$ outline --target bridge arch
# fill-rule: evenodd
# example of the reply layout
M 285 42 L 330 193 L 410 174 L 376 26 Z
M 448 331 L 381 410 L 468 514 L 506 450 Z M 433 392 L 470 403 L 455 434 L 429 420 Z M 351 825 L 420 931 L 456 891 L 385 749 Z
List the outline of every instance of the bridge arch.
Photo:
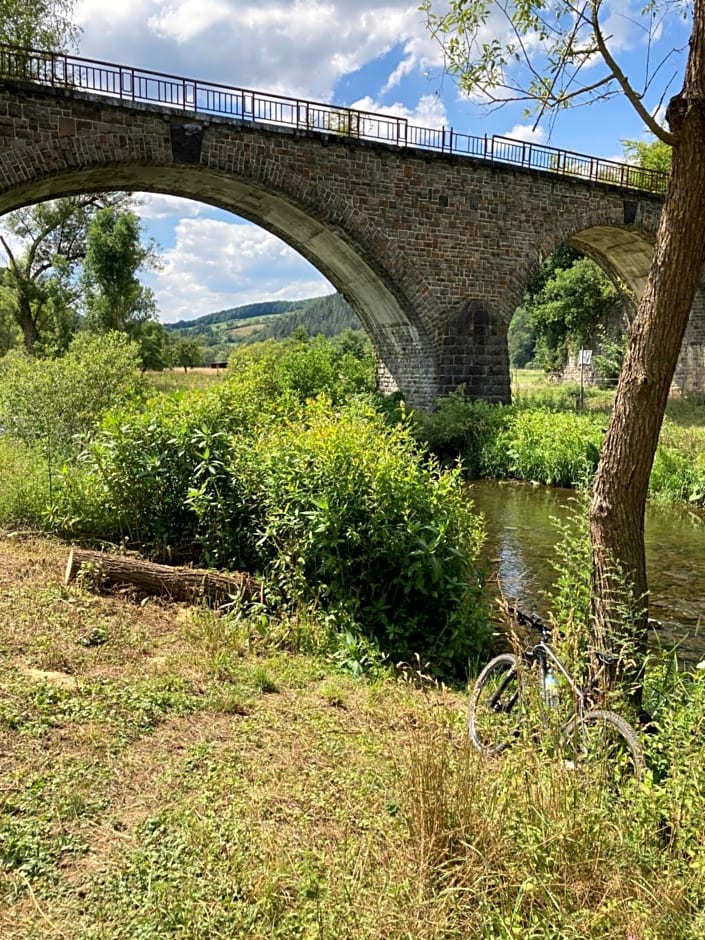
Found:
M 627 304 L 636 307 L 645 287 L 652 260 L 659 214 L 649 212 L 636 219 L 637 203 L 625 202 L 624 220 L 606 221 L 599 214 L 587 213 L 580 219 L 566 219 L 567 225 L 559 226 L 548 241 L 544 242 L 538 259 L 525 259 L 523 291 L 544 260 L 562 244 L 570 244 L 599 265 L 623 292 Z M 705 389 L 705 277 L 694 299 L 691 316 L 673 381 L 673 390 L 700 393 Z
M 370 221 L 347 217 L 350 213 L 334 193 L 321 186 L 303 185 L 280 167 L 266 165 L 259 177 L 236 177 L 217 168 L 178 164 L 144 165 L 129 157 L 124 162 L 107 165 L 102 161 L 35 177 L 31 184 L 15 188 L 0 196 L 0 214 L 33 202 L 86 192 L 109 190 L 161 193 L 191 199 L 233 213 L 273 233 L 313 264 L 350 303 L 371 339 L 377 359 L 378 383 L 384 391 L 402 391 L 409 402 L 425 408 L 432 404 L 424 387 L 437 387 L 434 344 L 415 312 L 418 298 L 425 289 L 415 276 L 398 278 L 399 254 L 385 232 L 376 230 Z M 327 217 L 341 218 L 344 228 L 335 227 L 315 209 L 322 201 L 328 208 Z M 376 249 L 373 257 L 366 248 L 371 242 Z M 37 154 L 40 163 L 45 155 Z

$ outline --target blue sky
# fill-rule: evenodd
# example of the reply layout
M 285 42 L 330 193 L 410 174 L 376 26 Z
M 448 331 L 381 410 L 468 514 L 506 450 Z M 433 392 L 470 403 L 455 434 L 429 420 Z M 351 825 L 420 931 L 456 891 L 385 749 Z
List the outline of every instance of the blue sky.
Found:
M 398 0 L 139 0 L 78 0 L 75 18 L 83 30 L 79 53 L 85 57 L 368 110 L 382 110 L 405 116 L 413 123 L 429 127 L 451 127 L 463 133 L 513 136 L 608 158 L 621 157 L 621 138 L 643 138 L 643 125 L 623 98 L 565 112 L 534 129 L 518 103 L 493 108 L 459 95 L 455 82 L 444 72 L 440 47 L 428 34 L 417 4 Z M 267 299 L 297 299 L 331 292 L 333 288 L 312 266 L 271 234 L 241 219 L 206 206 L 163 196 L 145 196 L 139 210 L 146 234 L 158 240 L 163 269 L 144 278 L 154 290 L 163 323 L 196 317 L 225 308 Z M 638 87 L 644 80 L 648 20 L 641 15 L 642 0 L 603 0 L 611 46 L 623 69 Z M 654 41 L 647 60 L 652 69 L 676 46 L 682 51 L 669 55 L 645 97 L 649 110 L 656 110 L 665 85 L 671 80 L 669 96 L 680 88 L 688 23 L 677 12 L 688 5 L 674 2 L 665 18 L 650 21 Z M 501 31 L 501 21 L 492 19 L 487 35 Z

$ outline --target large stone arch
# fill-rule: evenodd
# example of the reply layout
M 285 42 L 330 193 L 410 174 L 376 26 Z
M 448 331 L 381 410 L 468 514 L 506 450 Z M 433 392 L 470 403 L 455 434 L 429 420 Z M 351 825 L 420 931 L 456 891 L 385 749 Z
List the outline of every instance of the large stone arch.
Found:
M 119 100 L 84 91 L 2 80 L 0 84 L 0 211 L 63 193 L 110 188 L 162 192 L 194 198 L 236 213 L 275 233 L 312 262 L 350 300 L 375 343 L 383 389 L 399 388 L 411 404 L 428 408 L 435 398 L 462 384 L 470 396 L 505 402 L 510 397 L 506 330 L 533 272 L 558 244 L 572 239 L 637 293 L 645 276 L 648 236 L 656 231 L 663 198 L 655 194 L 625 191 L 617 186 L 576 176 L 564 177 L 545 169 L 509 165 L 470 155 L 439 153 L 298 126 L 188 111 L 172 105 Z M 701 361 L 705 347 L 705 311 L 700 309 L 691 332 L 690 359 Z
M 637 201 L 624 199 L 621 213 L 616 206 L 612 219 L 606 218 L 604 211 L 589 210 L 573 217 L 567 217 L 543 240 L 537 257 L 525 257 L 523 267 L 519 265 L 523 275 L 523 291 L 544 260 L 561 244 L 568 243 L 596 262 L 625 294 L 625 299 L 634 309 L 644 289 L 652 260 L 659 216 L 653 203 L 642 204 Z M 696 294 L 673 383 L 674 391 L 701 392 L 705 386 L 705 283 Z
M 268 181 L 235 177 L 218 169 L 180 165 L 143 165 L 128 159 L 125 163 L 87 165 L 35 178 L 31 184 L 11 189 L 0 197 L 1 214 L 31 203 L 73 194 L 111 189 L 133 192 L 150 192 L 178 196 L 209 204 L 244 218 L 275 234 L 313 264 L 351 304 L 372 341 L 376 354 L 379 386 L 385 391 L 401 390 L 409 402 L 420 407 L 428 407 L 433 399 L 428 390 L 436 388 L 436 364 L 433 343 L 415 313 L 414 303 L 384 262 L 390 258 L 395 267 L 399 262 L 398 251 L 390 250 L 385 233 L 373 233 L 373 241 L 379 251 L 374 258 L 355 240 L 355 220 L 348 220 L 343 232 L 310 210 L 311 200 L 296 200 L 286 187 L 275 187 Z M 317 197 L 333 207 L 337 198 L 318 187 Z M 423 291 L 423 285 L 410 285 L 414 294 Z M 337 214 L 344 217 L 346 207 L 341 207 Z M 370 235 L 370 225 L 366 222 L 366 236 Z

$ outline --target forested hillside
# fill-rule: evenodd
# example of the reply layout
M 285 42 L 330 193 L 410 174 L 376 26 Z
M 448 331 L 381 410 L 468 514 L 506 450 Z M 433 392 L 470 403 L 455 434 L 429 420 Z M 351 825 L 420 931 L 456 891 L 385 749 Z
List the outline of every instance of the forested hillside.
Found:
M 337 294 L 297 301 L 270 301 L 233 308 L 209 314 L 192 321 L 180 321 L 166 326 L 169 332 L 186 339 L 200 339 L 204 348 L 204 363 L 227 360 L 230 352 L 237 346 L 271 338 L 282 339 L 291 335 L 298 329 L 303 328 L 311 336 L 322 334 L 330 338 L 348 329 L 361 329 L 360 321 L 342 296 Z

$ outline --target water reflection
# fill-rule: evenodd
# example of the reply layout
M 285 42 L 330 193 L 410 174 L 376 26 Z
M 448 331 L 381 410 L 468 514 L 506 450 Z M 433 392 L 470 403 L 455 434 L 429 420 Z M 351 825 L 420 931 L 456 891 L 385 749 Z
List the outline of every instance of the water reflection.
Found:
M 479 481 L 471 484 L 470 493 L 478 509 L 486 516 L 487 533 L 486 556 L 505 596 L 519 601 L 525 609 L 545 611 L 547 606 L 545 595 L 554 584 L 556 573 L 552 563 L 555 559 L 554 547 L 560 536 L 560 526 L 569 525 L 578 505 L 574 491 Z M 650 614 L 665 624 L 655 640 L 669 646 L 679 643 L 682 657 L 687 660 L 700 659 L 705 653 L 705 619 L 702 614 L 705 595 L 705 517 L 686 508 L 649 506 L 646 519 L 647 568 L 651 595 Z

